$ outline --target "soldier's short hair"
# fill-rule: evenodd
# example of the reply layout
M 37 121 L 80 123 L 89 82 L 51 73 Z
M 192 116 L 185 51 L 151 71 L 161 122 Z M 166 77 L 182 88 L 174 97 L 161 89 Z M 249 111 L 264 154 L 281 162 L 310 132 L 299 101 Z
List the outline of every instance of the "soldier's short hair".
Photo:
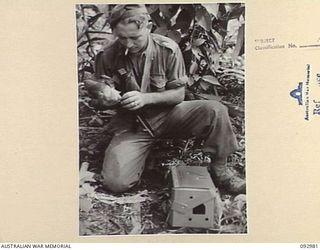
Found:
M 138 4 L 129 4 L 125 5 L 117 5 L 112 9 L 111 14 L 109 18 L 110 25 L 113 30 L 119 22 L 126 24 L 131 23 L 135 23 L 139 29 L 143 26 L 147 24 L 151 19 L 151 18 L 145 6 L 146 5 Z

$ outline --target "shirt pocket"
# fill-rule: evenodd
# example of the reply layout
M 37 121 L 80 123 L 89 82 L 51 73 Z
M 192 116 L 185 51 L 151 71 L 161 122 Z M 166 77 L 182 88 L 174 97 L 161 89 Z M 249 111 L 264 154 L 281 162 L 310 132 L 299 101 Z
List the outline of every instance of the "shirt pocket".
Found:
M 166 84 L 167 80 L 165 75 L 163 74 L 154 74 L 154 73 L 150 75 L 150 80 L 151 90 L 156 92 L 160 92 L 165 90 L 166 88 Z

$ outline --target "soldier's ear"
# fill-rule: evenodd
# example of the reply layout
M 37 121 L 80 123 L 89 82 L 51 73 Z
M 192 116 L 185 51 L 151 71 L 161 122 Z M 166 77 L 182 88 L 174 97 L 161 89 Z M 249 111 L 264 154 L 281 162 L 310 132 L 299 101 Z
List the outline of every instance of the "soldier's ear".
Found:
M 153 26 L 152 22 L 148 22 L 146 28 L 151 32 Z

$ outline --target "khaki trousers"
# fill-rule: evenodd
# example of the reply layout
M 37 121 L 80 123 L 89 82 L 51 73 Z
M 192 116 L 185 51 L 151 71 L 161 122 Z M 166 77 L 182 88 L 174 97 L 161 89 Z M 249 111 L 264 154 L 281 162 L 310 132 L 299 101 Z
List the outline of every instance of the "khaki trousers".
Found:
M 158 128 L 156 132 L 156 138 L 151 137 L 148 133 L 142 130 L 135 131 L 125 130 L 119 132 L 115 134 L 111 142 L 106 150 L 102 170 L 102 174 L 106 188 L 115 192 L 122 192 L 127 190 L 134 186 L 139 180 L 143 171 L 147 157 L 153 145 L 158 138 L 187 138 L 196 137 L 205 139 L 203 151 L 215 154 L 217 158 L 225 158 L 231 153 L 237 150 L 237 143 L 236 138 L 233 132 L 227 109 L 224 105 L 216 101 L 196 100 L 194 101 L 186 101 L 174 106 L 164 121 Z

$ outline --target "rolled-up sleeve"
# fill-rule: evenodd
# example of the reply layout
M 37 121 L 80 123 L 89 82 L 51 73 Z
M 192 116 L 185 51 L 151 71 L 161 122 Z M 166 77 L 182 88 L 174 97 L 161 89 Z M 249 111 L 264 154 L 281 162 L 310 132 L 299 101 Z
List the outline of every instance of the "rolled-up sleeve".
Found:
M 184 62 L 182 54 L 179 47 L 177 45 L 177 47 L 169 56 L 167 62 L 166 78 L 167 77 L 166 89 L 172 89 L 180 87 L 185 86 L 188 80 L 188 78 L 186 74 L 186 71 Z

